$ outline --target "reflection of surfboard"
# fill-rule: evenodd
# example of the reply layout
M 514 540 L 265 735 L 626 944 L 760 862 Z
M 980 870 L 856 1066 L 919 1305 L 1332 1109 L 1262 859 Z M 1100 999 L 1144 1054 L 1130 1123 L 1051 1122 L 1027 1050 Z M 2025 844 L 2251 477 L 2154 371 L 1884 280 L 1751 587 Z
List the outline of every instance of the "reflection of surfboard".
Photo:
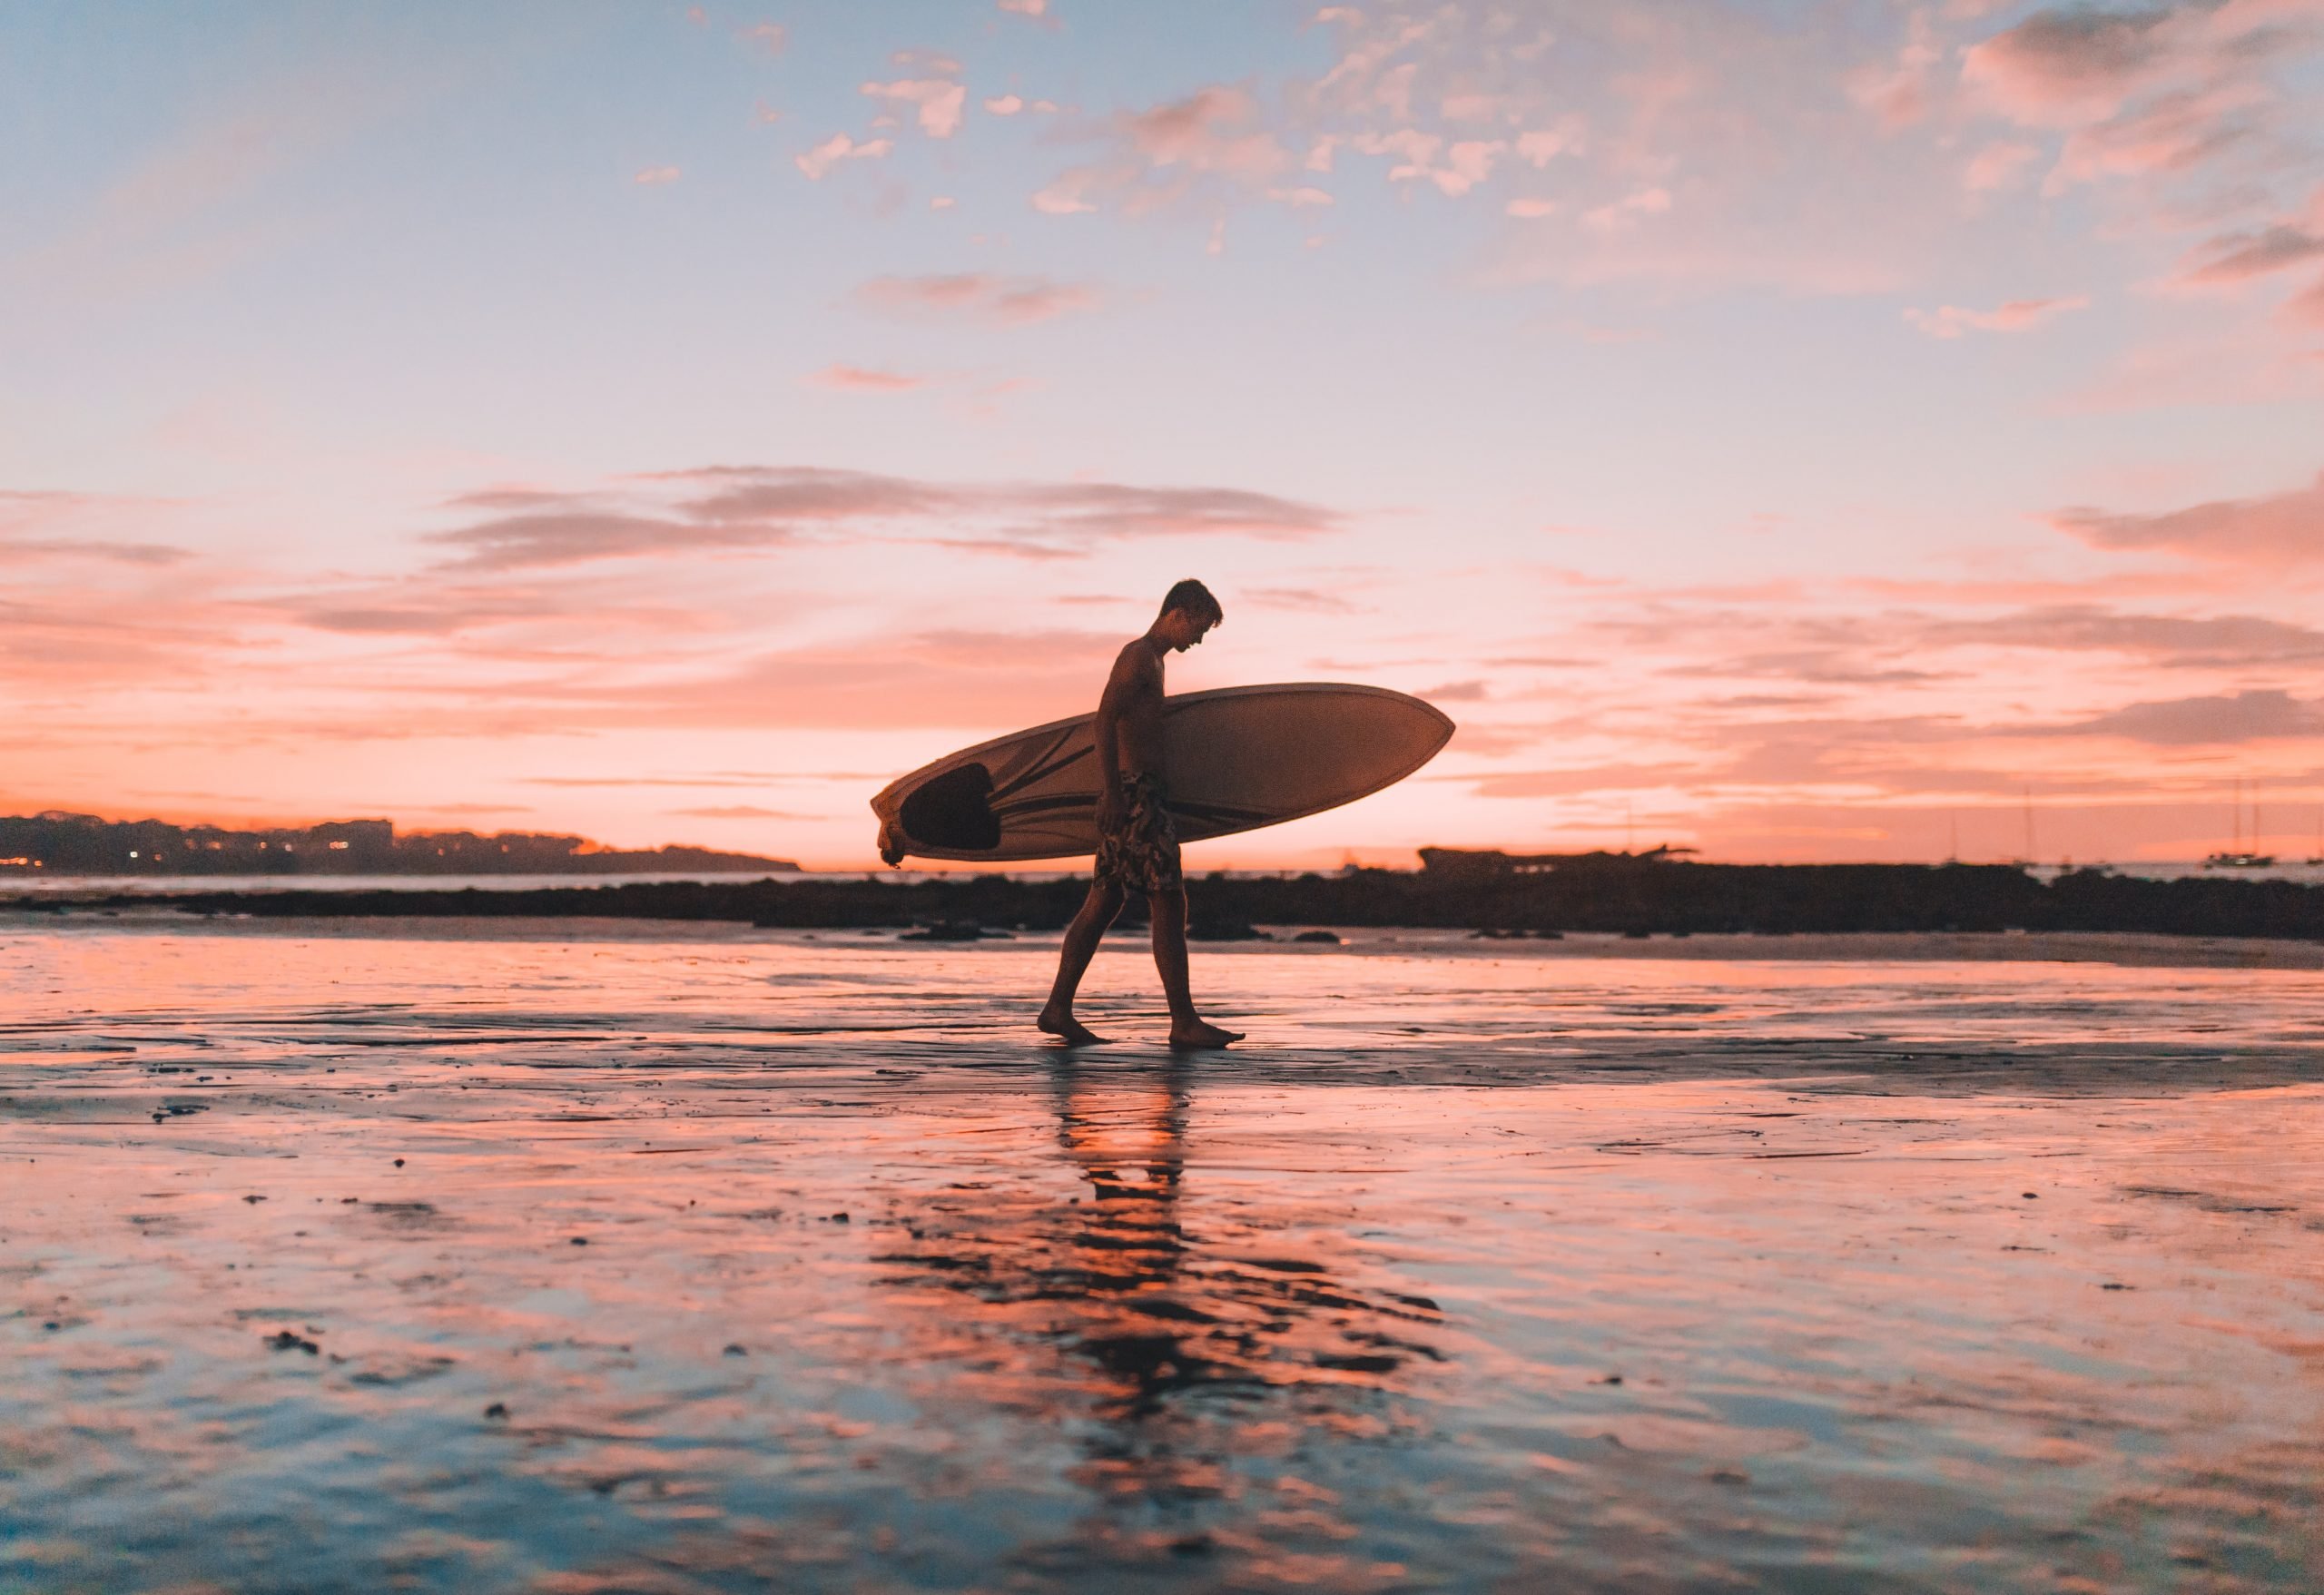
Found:
M 1450 718 L 1420 699 L 1382 688 L 1336 684 L 1289 684 L 1228 688 L 1165 698 L 1163 724 L 1171 812 L 1182 841 L 1195 841 L 1265 826 L 1334 808 L 1383 789 L 1416 771 L 1443 747 L 1455 728 Z M 871 800 L 881 822 L 881 853 L 892 864 L 907 855 L 995 862 L 1091 854 L 1098 845 L 1095 813 L 1099 776 L 1091 714 L 1025 730 L 950 755 L 898 780 Z

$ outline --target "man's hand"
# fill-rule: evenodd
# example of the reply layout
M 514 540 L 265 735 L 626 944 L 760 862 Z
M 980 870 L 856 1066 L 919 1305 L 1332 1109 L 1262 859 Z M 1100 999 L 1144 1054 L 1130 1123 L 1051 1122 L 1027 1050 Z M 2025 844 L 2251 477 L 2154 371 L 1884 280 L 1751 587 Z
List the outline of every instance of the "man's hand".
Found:
M 1097 823 L 1101 833 L 1109 833 L 1118 829 L 1123 817 L 1123 802 L 1118 782 L 1108 782 L 1098 793 L 1097 804 Z

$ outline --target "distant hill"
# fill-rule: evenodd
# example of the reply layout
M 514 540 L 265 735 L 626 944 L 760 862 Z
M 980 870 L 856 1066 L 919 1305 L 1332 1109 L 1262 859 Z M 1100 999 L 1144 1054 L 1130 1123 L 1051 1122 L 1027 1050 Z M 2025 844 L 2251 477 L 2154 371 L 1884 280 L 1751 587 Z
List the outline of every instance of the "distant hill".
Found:
M 235 830 L 207 826 L 181 827 L 157 821 L 114 822 L 53 810 L 34 816 L 0 818 L 0 876 L 350 875 L 624 874 L 648 872 L 762 873 L 796 871 L 801 866 L 788 860 L 678 846 L 642 851 L 607 850 L 584 837 L 556 833 L 442 832 L 397 833 L 390 821 L 373 819 L 330 822 L 300 829 Z

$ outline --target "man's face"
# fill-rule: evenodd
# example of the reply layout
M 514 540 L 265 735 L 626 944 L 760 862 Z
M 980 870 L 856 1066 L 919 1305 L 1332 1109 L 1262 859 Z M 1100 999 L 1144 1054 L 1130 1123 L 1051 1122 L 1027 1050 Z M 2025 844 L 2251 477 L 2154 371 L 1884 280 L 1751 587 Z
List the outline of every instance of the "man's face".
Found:
M 1217 622 L 1208 616 L 1197 616 L 1184 609 L 1172 609 L 1168 618 L 1168 631 L 1174 651 L 1183 652 L 1200 643 L 1206 635 Z

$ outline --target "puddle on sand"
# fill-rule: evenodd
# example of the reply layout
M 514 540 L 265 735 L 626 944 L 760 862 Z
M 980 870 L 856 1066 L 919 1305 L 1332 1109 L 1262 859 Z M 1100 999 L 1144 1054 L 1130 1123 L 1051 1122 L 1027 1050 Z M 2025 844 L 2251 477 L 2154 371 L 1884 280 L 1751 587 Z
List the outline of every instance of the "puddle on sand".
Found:
M 1023 1043 L 1039 943 L 952 950 L 826 944 L 162 933 L 133 930 L 0 935 L 0 1589 L 615 1590 L 979 1589 L 2302 1590 L 2324 1586 L 2324 976 L 2102 966 L 1674 962 L 1197 952 L 1197 980 L 1260 1044 L 1250 1053 L 1175 1061 L 1147 1041 L 1076 1060 Z M 1108 955 L 1091 1020 L 1151 1038 L 1151 966 Z

